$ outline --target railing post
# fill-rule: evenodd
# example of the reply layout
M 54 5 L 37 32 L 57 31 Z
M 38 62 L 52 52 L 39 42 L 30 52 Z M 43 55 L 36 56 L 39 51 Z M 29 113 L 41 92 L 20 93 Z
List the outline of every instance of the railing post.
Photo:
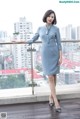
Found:
M 31 46 L 31 75 L 32 87 L 32 93 L 34 96 L 34 86 L 33 75 L 34 75 L 33 72 L 33 56 L 32 45 Z
M 31 76 L 32 88 L 32 95 L 34 95 L 34 80 L 33 77 L 34 79 L 33 67 L 33 52 L 35 52 L 37 50 L 32 48 L 32 44 L 31 43 L 31 48 L 27 49 L 27 51 L 30 51 L 31 57 Z

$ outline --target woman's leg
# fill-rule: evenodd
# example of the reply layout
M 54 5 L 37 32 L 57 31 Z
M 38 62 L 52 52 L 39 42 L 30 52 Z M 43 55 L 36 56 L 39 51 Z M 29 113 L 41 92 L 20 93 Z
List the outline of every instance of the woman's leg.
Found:
M 51 92 L 51 98 L 53 98 L 55 105 L 56 108 L 59 108 L 60 107 L 56 94 L 55 85 L 56 87 L 56 83 L 55 79 L 56 81 L 56 76 L 54 75 L 55 76 L 51 75 L 47 77 L 49 78 L 49 84 Z
M 50 92 L 49 100 L 51 103 L 55 103 L 53 101 L 53 97 L 51 93 Z M 52 75 L 54 76 L 55 87 L 56 85 L 56 75 Z
M 56 82 L 57 78 L 56 80 L 56 75 L 52 75 L 54 76 L 55 87 L 56 86 Z

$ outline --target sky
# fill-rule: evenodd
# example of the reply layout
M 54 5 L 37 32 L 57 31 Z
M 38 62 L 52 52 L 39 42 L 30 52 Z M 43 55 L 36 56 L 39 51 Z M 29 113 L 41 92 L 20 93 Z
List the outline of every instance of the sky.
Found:
M 28 21 L 32 22 L 33 26 L 33 32 L 35 32 L 38 26 L 43 25 L 42 18 L 44 14 L 47 11 L 45 10 L 51 9 L 55 11 L 57 19 L 57 24 L 59 27 L 63 27 L 69 24 L 73 24 L 73 26 L 80 26 L 80 3 L 59 3 L 59 0 L 0 0 L 0 31 L 5 30 L 3 31 L 7 31 L 10 35 L 11 34 L 14 32 L 14 23 L 19 21 L 20 16 L 21 17 L 24 17 L 25 16 L 27 20 Z M 67 0 L 70 1 L 72 0 Z M 77 1 L 79 0 L 74 0 Z

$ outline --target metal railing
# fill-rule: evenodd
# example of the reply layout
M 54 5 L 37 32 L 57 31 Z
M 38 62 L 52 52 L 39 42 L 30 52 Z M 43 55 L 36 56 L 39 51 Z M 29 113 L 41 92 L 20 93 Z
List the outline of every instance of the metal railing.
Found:
M 41 44 L 43 42 L 39 41 L 38 41 L 34 43 L 26 50 L 29 52 L 30 52 L 31 58 L 31 78 L 32 86 L 31 84 L 32 88 L 32 93 L 34 96 L 34 81 L 33 74 L 34 76 L 33 67 L 33 52 L 35 52 L 37 50 L 31 46 L 34 44 Z M 22 44 L 27 44 L 27 42 L 22 41 L 18 42 L 12 41 L 14 42 L 8 42 L 0 43 L 0 45 L 9 45 Z M 65 43 L 80 43 L 80 40 L 63 40 L 60 42 Z

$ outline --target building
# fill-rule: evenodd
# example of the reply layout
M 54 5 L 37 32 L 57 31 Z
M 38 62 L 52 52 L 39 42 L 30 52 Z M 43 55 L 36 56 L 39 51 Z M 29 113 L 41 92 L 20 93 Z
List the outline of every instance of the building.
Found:
M 0 31 L 0 42 L 5 42 L 7 38 L 7 32 L 5 31 Z
M 62 27 L 60 31 L 61 31 L 61 39 L 66 40 L 72 40 L 72 25 L 70 24 L 65 27 Z
M 78 26 L 77 29 L 77 40 L 80 40 L 80 26 Z
M 31 67 L 31 63 L 30 63 L 31 59 L 30 54 L 30 52 L 27 52 L 28 47 L 27 44 L 20 44 L 22 45 L 18 44 L 14 44 L 16 45 L 13 45 L 12 49 L 14 61 L 14 68 L 20 68 L 29 67 L 27 68 Z M 25 41 L 25 42 L 31 38 L 32 36 L 32 23 L 27 21 L 25 17 L 21 17 L 19 20 L 19 22 L 14 23 L 14 27 L 13 40 L 16 41 Z M 29 60 L 30 60 L 29 62 L 28 60 Z

